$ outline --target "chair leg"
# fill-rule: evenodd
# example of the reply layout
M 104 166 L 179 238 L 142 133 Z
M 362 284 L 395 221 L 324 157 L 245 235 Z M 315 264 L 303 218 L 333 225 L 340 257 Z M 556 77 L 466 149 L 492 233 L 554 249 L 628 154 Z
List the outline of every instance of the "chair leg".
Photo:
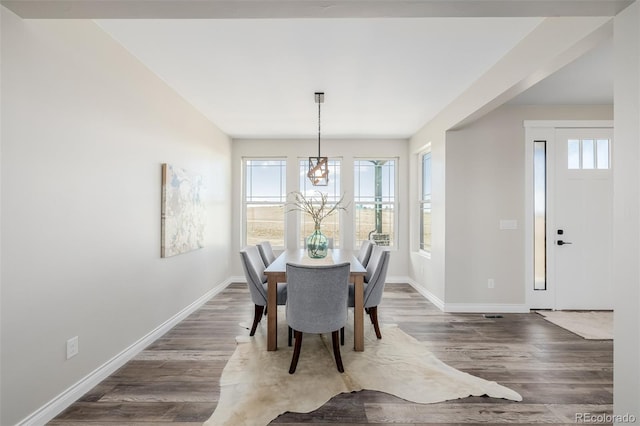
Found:
M 345 329 L 343 326 L 340 330 L 340 342 L 342 346 L 344 345 L 345 335 Z
M 382 338 L 378 322 L 377 313 L 377 306 L 369 308 L 369 313 L 371 321 L 374 327 L 375 332 L 378 339 Z
M 292 346 L 292 342 L 293 330 L 289 325 L 288 330 L 288 346 L 290 347 Z
M 289 374 L 293 374 L 295 372 L 300 354 L 302 338 L 302 332 L 298 331 L 294 331 L 295 341 L 294 351 L 293 354 L 289 371 Z
M 334 355 L 336 363 L 337 368 L 340 373 L 344 373 L 344 369 L 342 361 L 340 351 L 339 336 L 339 332 L 340 331 L 336 330 L 332 332 L 332 339 Z
M 374 324 L 373 319 L 371 319 L 371 310 L 374 308 L 365 308 L 365 312 L 368 316 L 369 314 L 370 319 L 372 324 Z
M 261 319 L 265 308 L 264 306 L 256 305 L 255 304 L 254 314 L 254 318 L 252 327 L 250 331 L 250 336 L 254 336 L 257 326 Z

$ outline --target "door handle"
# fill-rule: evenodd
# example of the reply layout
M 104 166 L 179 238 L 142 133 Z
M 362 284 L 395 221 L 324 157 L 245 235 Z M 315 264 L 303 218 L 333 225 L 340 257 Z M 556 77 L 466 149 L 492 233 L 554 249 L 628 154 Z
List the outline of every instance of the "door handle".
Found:
M 557 245 L 561 246 L 564 245 L 571 244 L 573 243 L 561 240 L 558 240 L 557 243 Z

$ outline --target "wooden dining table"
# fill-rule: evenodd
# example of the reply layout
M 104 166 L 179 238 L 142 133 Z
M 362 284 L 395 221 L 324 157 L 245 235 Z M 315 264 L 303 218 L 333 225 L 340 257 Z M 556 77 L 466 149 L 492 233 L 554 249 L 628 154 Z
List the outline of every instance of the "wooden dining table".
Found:
M 350 262 L 350 282 L 354 283 L 355 298 L 354 309 L 354 351 L 364 351 L 364 314 L 363 301 L 365 269 L 351 250 L 330 249 L 326 258 L 320 259 L 309 258 L 305 249 L 291 249 L 283 252 L 264 270 L 268 280 L 267 301 L 267 350 L 272 351 L 277 350 L 277 282 L 286 282 L 286 263 L 309 265 L 329 265 Z

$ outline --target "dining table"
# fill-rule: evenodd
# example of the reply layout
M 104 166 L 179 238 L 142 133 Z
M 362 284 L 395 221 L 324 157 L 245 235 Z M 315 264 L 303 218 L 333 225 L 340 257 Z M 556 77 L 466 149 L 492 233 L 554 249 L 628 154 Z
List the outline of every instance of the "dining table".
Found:
M 263 271 L 267 277 L 267 351 L 277 351 L 277 283 L 286 281 L 286 267 L 287 263 L 303 265 L 330 265 L 348 262 L 350 266 L 350 280 L 354 285 L 354 351 L 364 351 L 364 278 L 366 274 L 366 270 L 359 261 L 354 251 L 339 249 L 329 249 L 326 257 L 321 259 L 309 258 L 306 249 L 289 249 L 284 251 Z

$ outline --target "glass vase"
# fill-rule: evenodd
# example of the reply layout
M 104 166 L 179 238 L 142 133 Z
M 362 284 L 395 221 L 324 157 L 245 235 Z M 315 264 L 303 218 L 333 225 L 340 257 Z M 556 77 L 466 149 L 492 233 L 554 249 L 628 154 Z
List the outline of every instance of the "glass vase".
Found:
M 310 258 L 314 258 L 318 259 L 323 258 L 327 256 L 328 248 L 328 240 L 326 236 L 321 232 L 319 227 L 317 226 L 314 231 L 306 240 L 307 251 Z

